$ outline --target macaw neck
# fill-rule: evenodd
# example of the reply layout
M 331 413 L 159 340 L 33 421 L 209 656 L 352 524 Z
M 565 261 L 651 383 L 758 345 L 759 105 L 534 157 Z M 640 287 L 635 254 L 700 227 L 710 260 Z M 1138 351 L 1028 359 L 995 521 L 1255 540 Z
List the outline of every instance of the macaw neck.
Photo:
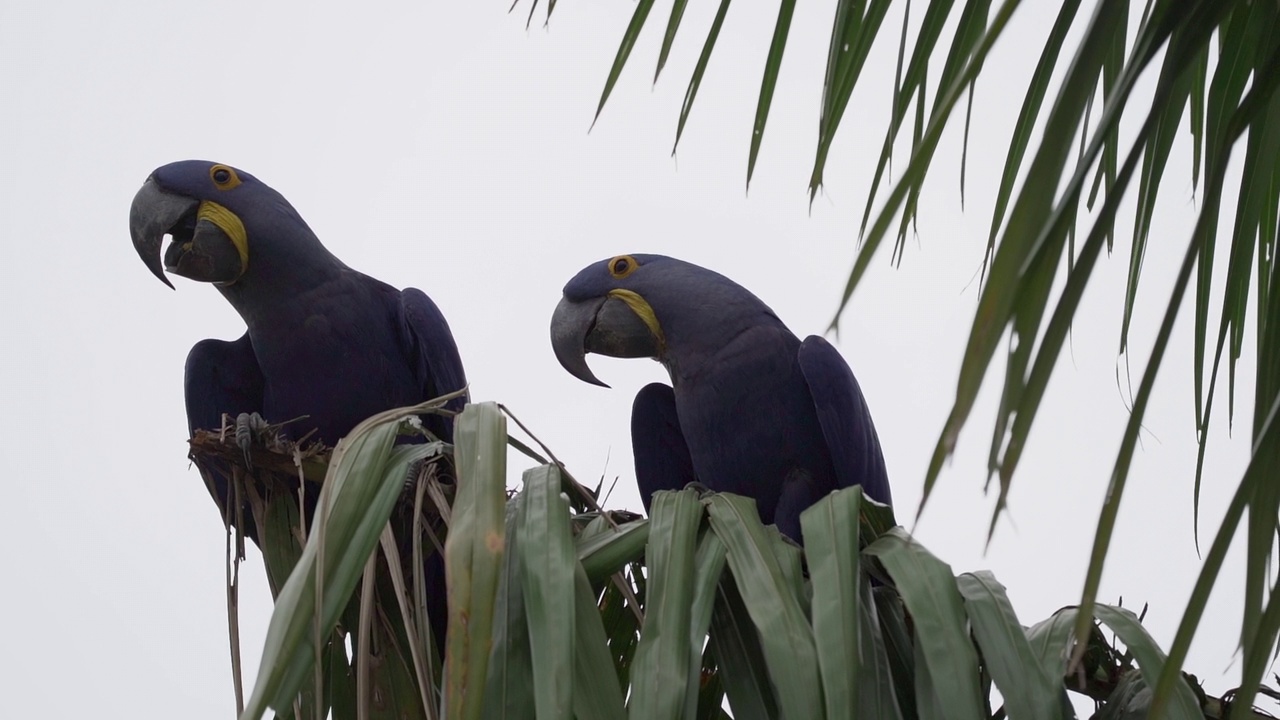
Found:
M 719 365 L 741 354 L 745 342 L 760 342 L 776 345 L 778 335 L 789 337 L 798 345 L 795 338 L 767 304 L 744 288 L 721 275 L 682 263 L 675 263 L 671 269 L 676 287 L 685 288 L 679 292 L 656 292 L 642 293 L 653 309 L 664 336 L 666 351 L 663 357 L 657 358 L 667 369 L 674 385 L 702 374 L 710 362 Z
M 795 357 L 800 341 L 770 312 L 746 318 L 739 318 L 739 322 L 721 322 L 713 326 L 704 326 L 701 333 L 691 334 L 678 326 L 671 328 L 673 332 L 667 334 L 667 356 L 659 359 L 668 371 L 674 387 L 693 381 L 713 370 L 718 373 L 730 368 L 747 367 L 766 355 L 779 352 Z
M 256 248 L 251 239 L 249 265 L 244 275 L 234 283 L 218 288 L 246 322 L 251 332 L 262 323 L 276 324 L 307 309 L 295 306 L 304 298 L 311 297 L 319 289 L 340 280 L 343 273 L 354 272 L 331 253 L 308 230 L 307 237 L 293 237 L 287 242 L 260 243 Z

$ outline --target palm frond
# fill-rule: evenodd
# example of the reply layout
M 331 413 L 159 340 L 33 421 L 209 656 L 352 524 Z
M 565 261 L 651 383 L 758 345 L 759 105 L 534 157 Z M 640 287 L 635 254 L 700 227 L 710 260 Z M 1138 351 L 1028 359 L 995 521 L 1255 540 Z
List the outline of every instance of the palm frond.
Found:
M 801 516 L 808 544 L 804 551 L 761 523 L 750 500 L 730 495 L 699 496 L 693 489 L 655 494 L 651 520 L 604 516 L 570 503 L 559 467 L 544 465 L 525 472 L 525 490 L 507 498 L 501 473 L 507 437 L 497 405 L 470 405 L 457 420 L 455 487 L 445 543 L 450 586 L 450 626 L 443 680 L 414 669 L 411 626 L 429 618 L 385 610 L 410 607 L 411 592 L 382 561 L 392 561 L 403 540 L 360 545 L 367 554 L 356 567 L 363 589 L 337 587 L 346 571 L 321 576 L 323 602 L 313 604 L 282 590 L 271 628 L 302 626 L 334 640 L 316 664 L 310 632 L 272 635 L 262 669 L 244 720 L 263 716 L 258 697 L 285 714 L 332 708 L 333 717 L 634 718 L 729 718 L 721 699 L 727 698 L 734 718 L 783 718 L 800 708 L 811 717 L 1075 717 L 1063 692 L 1082 692 L 1113 712 L 1129 712 L 1161 674 L 1171 677 L 1169 718 L 1223 717 L 1223 702 L 1196 692 L 1142 628 L 1137 617 L 1123 608 L 1099 604 L 1094 612 L 1120 642 L 1108 642 L 1096 623 L 1077 636 L 1078 608 L 1066 608 L 1028 629 L 1019 621 L 1001 584 L 987 572 L 957 575 L 895 524 L 891 509 L 868 500 L 857 487 L 836 491 Z M 400 466 L 402 447 L 425 453 L 425 445 L 398 446 L 389 454 L 375 441 L 399 433 L 403 415 L 392 413 L 358 429 L 346 453 L 331 457 L 327 479 L 345 478 L 345 488 L 370 486 L 360 495 L 324 490 L 344 503 L 317 515 L 317 524 L 283 590 L 314 582 L 317 557 L 340 568 L 347 562 L 320 553 L 320 546 L 381 515 L 380 482 Z M 619 545 L 632 548 L 625 572 L 591 579 L 580 559 L 614 552 Z M 279 679 L 318 668 L 325 670 L 318 686 L 293 685 L 300 698 L 322 697 L 322 704 L 305 706 L 284 695 Z M 347 659 L 341 638 L 355 630 L 357 652 Z M 318 612 L 331 605 L 348 610 L 330 623 Z M 1081 670 L 1068 671 L 1068 658 L 1083 648 Z M 649 527 L 647 545 L 635 546 L 640 527 Z M 382 523 L 381 538 L 404 525 Z M 995 689 L 1005 704 L 992 708 Z
M 1200 446 L 1195 476 L 1197 529 L 1200 479 L 1219 372 L 1226 357 L 1228 422 L 1233 420 L 1237 365 L 1246 337 L 1251 288 L 1258 353 L 1252 428 L 1253 460 L 1218 537 L 1232 536 L 1247 508 L 1245 605 L 1240 639 L 1246 660 L 1241 699 L 1248 703 L 1280 633 L 1280 610 L 1267 579 L 1280 517 L 1280 485 L 1261 480 L 1280 452 L 1280 440 L 1266 432 L 1280 392 L 1280 324 L 1272 322 L 1280 297 L 1273 283 L 1280 203 L 1280 6 L 1263 1 L 1099 0 L 1085 19 L 1079 0 L 1062 0 L 1019 111 L 994 202 L 982 291 L 960 368 L 955 397 L 923 481 L 926 501 L 969 420 L 982 385 L 998 369 L 997 351 L 1004 346 L 1002 398 L 991 429 L 988 473 L 999 480 L 999 495 L 989 528 L 995 528 L 1048 384 L 1102 251 L 1113 247 L 1116 218 L 1131 195 L 1136 204 L 1118 350 L 1127 354 L 1155 212 L 1183 118 L 1191 133 L 1191 184 L 1199 194 L 1198 219 L 1186 238 L 1178 273 L 1142 375 L 1102 508 L 1075 632 L 1081 636 L 1088 627 L 1145 411 L 1187 292 L 1194 306 L 1194 415 Z M 930 0 L 914 26 L 904 14 L 898 49 L 899 58 L 890 117 L 861 224 L 862 243 L 849 274 L 833 328 L 892 227 L 897 233 L 893 257 L 899 257 L 942 134 L 966 92 L 969 98 L 993 47 L 1021 2 Z M 824 74 L 815 162 L 808 185 L 811 197 L 821 188 L 832 145 L 872 44 L 883 35 L 888 1 L 844 0 L 836 3 Z M 787 34 L 781 19 L 791 11 L 785 1 L 769 47 L 748 155 L 748 180 L 754 168 Z M 1160 691 L 1166 691 L 1201 615 L 1211 584 L 1200 584 L 1192 597 Z M 677 143 L 729 4 L 723 0 L 680 112 Z M 1215 342 L 1209 342 L 1216 261 L 1228 256 Z M 1229 248 L 1218 254 L 1219 223 L 1224 204 L 1234 215 Z M 888 180 L 891 154 L 906 143 L 911 155 L 897 179 Z M 1159 66 L 1154 93 L 1149 100 L 1134 94 L 1138 78 Z M 1208 553 L 1202 578 L 1216 577 L 1226 548 Z M 1242 154 L 1241 184 L 1232 204 L 1230 164 Z M 1125 118 L 1139 123 L 1136 137 L 1123 137 L 1119 127 Z M 622 45 L 628 49 L 638 27 L 634 18 Z M 909 116 L 912 120 L 911 142 L 899 139 Z

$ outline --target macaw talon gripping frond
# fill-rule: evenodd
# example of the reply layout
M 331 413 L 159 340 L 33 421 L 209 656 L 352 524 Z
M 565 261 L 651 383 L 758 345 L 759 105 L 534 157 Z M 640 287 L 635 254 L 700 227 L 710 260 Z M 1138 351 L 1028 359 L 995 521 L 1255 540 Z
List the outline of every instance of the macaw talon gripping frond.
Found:
M 693 489 L 698 493 L 700 498 L 715 494 L 715 491 L 700 481 L 695 480 L 685 484 L 685 489 Z
M 170 234 L 189 221 L 193 223 L 199 204 L 199 200 L 166 192 L 150 177 L 135 196 L 130 212 L 130 230 L 134 246 L 145 265 L 159 279 L 171 288 L 175 287 L 165 275 L 161 255 L 161 248 L 164 236 Z
M 251 449 L 255 436 L 262 432 L 267 426 L 265 419 L 258 412 L 241 413 L 236 417 L 235 428 L 235 442 L 242 452 L 244 457 L 246 468 L 252 471 Z

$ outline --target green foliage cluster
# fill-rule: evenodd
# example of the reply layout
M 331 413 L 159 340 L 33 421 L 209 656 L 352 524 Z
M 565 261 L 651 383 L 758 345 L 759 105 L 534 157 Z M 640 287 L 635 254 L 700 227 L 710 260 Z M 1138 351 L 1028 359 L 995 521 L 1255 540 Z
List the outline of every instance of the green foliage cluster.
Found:
M 1160 189 L 1179 129 L 1188 127 L 1199 218 L 1182 243 L 1179 269 L 1145 367 L 1106 493 L 1081 604 L 1024 629 L 995 578 L 981 572 L 956 575 L 853 489 L 833 494 L 806 513 L 803 551 L 760 524 L 748 500 L 683 492 L 660 496 L 650 520 L 620 520 L 581 503 L 584 496 L 555 464 L 527 472 L 524 491 L 508 500 L 503 485 L 507 436 L 495 406 L 473 405 L 459 419 L 456 486 L 421 476 L 408 527 L 394 521 L 401 483 L 413 461 L 444 448 L 393 446 L 403 418 L 428 406 L 392 412 L 360 427 L 335 451 L 313 532 L 297 533 L 296 508 L 255 505 L 279 532 L 264 554 L 279 597 L 261 671 L 242 717 L 257 719 L 269 708 L 319 717 L 331 706 L 336 717 L 723 717 L 722 697 L 737 717 L 1070 718 L 1066 687 L 1105 702 L 1098 717 L 1247 717 L 1280 636 L 1274 549 L 1280 526 L 1280 421 L 1280 263 L 1275 263 L 1280 212 L 1280 6 L 1271 0 L 1099 0 L 1088 14 L 1078 0 L 1062 0 L 1017 117 L 992 215 L 986 271 L 951 410 L 925 478 L 926 499 L 967 424 L 984 380 L 1005 360 L 1000 405 L 990 435 L 989 472 L 1001 486 L 994 526 L 1097 261 L 1117 238 L 1116 217 L 1130 197 L 1136 205 L 1119 348 L 1125 353 L 1146 253 L 1178 250 L 1176 242 L 1147 245 Z M 1251 459 L 1212 543 L 1167 660 L 1129 612 L 1096 601 L 1142 421 L 1177 318 L 1189 298 L 1194 311 L 1195 415 L 1202 459 L 1223 359 L 1227 360 L 1229 417 L 1234 411 L 1236 365 L 1251 329 L 1256 340 Z M 830 151 L 873 43 L 886 35 L 899 45 L 893 110 L 859 232 L 862 241 L 836 319 L 893 229 L 899 254 L 943 134 L 1022 0 L 931 0 L 898 34 L 885 26 L 891 0 L 836 0 L 809 193 L 820 189 Z M 1245 604 L 1241 620 L 1242 685 L 1231 708 L 1195 693 L 1179 672 L 1215 581 L 1247 510 Z M 428 503 L 449 528 L 442 548 L 449 568 L 450 634 L 442 659 L 429 635 L 421 574 Z M 782 0 L 766 56 L 748 151 L 748 183 L 754 170 L 791 28 L 795 0 Z M 720 0 L 678 113 L 677 143 L 693 108 L 732 0 Z M 604 85 L 598 117 L 652 12 L 654 0 L 639 0 Z M 655 75 L 662 73 L 689 0 L 672 0 Z M 891 154 L 905 144 L 911 153 L 899 178 L 887 177 Z M 1226 260 L 1221 305 L 1210 303 L 1216 266 Z M 1124 651 L 1102 640 L 1096 620 L 1116 633 Z M 1155 76 L 1149 101 L 1134 93 L 1141 78 Z M 1136 121 L 1137 134 L 1121 142 L 1120 122 Z M 413 558 L 396 554 L 409 536 Z
M 257 680 L 240 718 L 255 720 L 271 709 L 298 717 L 373 718 L 727 718 L 1004 718 L 1074 718 L 1068 687 L 1106 700 L 1115 689 L 1153 684 L 1166 664 L 1164 655 L 1127 609 L 1098 604 L 1094 612 L 1128 650 L 1120 652 L 1092 625 L 1082 666 L 1068 672 L 1077 609 L 1067 608 L 1028 628 L 1020 623 L 1001 584 L 987 571 L 958 575 L 896 525 L 892 511 L 851 488 L 832 493 L 803 514 L 804 549 L 760 522 L 751 500 L 727 494 L 702 496 L 694 489 L 656 494 L 650 519 L 583 508 L 581 489 L 554 464 L 526 470 L 522 490 L 509 497 L 505 485 L 508 440 L 504 414 L 492 403 L 471 404 L 458 418 L 452 456 L 457 482 L 441 483 L 439 473 L 418 470 L 416 486 L 406 491 L 403 478 L 416 461 L 449 462 L 439 443 L 395 445 L 409 415 L 438 408 L 438 402 L 384 413 L 357 427 L 332 453 L 314 525 L 278 594 Z M 428 526 L 427 494 L 442 502 L 449 597 L 449 633 L 441 658 L 429 631 L 422 562 Z M 1171 697 L 1173 718 L 1200 718 L 1206 701 L 1179 679 Z M 413 562 L 404 563 L 395 517 L 397 504 L 413 506 Z M 283 535 L 265 535 L 296 549 L 296 529 Z
M 1199 195 L 1198 219 L 1182 242 L 1179 269 L 1133 402 L 1100 514 L 1076 632 L 1087 632 L 1144 417 L 1177 320 L 1194 281 L 1194 406 L 1201 455 L 1195 473 L 1197 515 L 1201 471 L 1222 360 L 1227 360 L 1229 420 L 1234 410 L 1236 365 L 1251 329 L 1257 350 L 1251 430 L 1252 457 L 1209 548 L 1157 691 L 1156 713 L 1165 707 L 1233 538 L 1247 511 L 1245 609 L 1241 618 L 1242 700 L 1254 698 L 1280 638 L 1275 539 L 1280 530 L 1280 423 L 1280 263 L 1275 263 L 1280 205 L 1280 4 L 1255 0 L 1099 0 L 1085 13 L 1079 0 L 1061 0 L 1016 119 L 994 205 L 982 289 L 963 359 L 951 411 L 936 444 L 924 482 L 926 501 L 974 408 L 981 386 L 1005 359 L 1000 405 L 991 430 L 988 473 L 999 480 L 999 499 L 989 525 L 993 531 L 1047 388 L 1103 249 L 1110 251 L 1117 236 L 1116 218 L 1125 202 L 1136 205 L 1118 349 L 1125 354 L 1146 253 L 1179 253 L 1174 237 L 1152 248 L 1148 242 L 1161 185 L 1171 185 L 1166 169 L 1180 128 L 1190 131 L 1191 185 Z M 901 253 L 942 135 L 966 95 L 965 145 L 975 88 L 991 52 L 1024 2 L 1020 0 L 906 3 L 900 32 L 884 24 L 893 0 L 836 0 L 819 109 L 819 134 L 809 186 L 811 197 L 821 186 L 831 147 L 873 44 L 882 39 L 899 48 L 892 112 L 858 234 L 862 243 L 849 275 L 833 327 L 884 241 L 896 227 L 895 255 Z M 748 183 L 755 168 L 789 36 L 795 0 L 780 0 L 777 21 L 768 44 L 748 153 Z M 676 138 L 679 143 L 732 1 L 720 0 L 680 109 Z M 606 79 L 597 118 L 625 66 L 655 2 L 639 0 Z M 656 82 L 682 24 L 688 0 L 673 0 L 657 64 Z M 886 172 L 895 149 L 905 143 L 911 151 L 901 175 L 889 184 Z M 1226 260 L 1220 306 L 1211 301 L 1215 269 Z M 1151 98 L 1135 91 L 1141 78 L 1155 76 Z M 1124 119 L 1139 127 L 1134 137 L 1122 141 L 1119 130 Z M 963 200 L 965 153 L 961 153 L 961 196 Z

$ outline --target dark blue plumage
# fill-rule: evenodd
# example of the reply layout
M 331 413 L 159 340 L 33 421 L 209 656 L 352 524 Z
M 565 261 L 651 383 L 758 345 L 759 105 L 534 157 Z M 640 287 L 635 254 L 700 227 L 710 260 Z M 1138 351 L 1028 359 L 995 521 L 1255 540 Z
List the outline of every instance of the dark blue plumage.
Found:
M 774 523 L 791 538 L 800 539 L 799 514 L 833 489 L 860 485 L 871 498 L 890 504 L 891 494 L 882 454 L 866 401 L 847 364 L 827 341 L 813 335 L 802 343 L 757 296 L 716 272 L 672 258 L 654 255 L 620 256 L 588 266 L 570 280 L 552 322 L 553 347 L 565 368 L 585 381 L 598 383 L 584 362 L 586 351 L 622 357 L 652 357 L 665 364 L 673 386 L 649 385 L 640 392 L 633 407 L 632 426 L 637 478 L 646 506 L 653 490 L 679 488 L 695 479 L 712 489 L 754 497 L 763 522 Z
M 233 416 L 261 411 L 264 380 L 247 333 L 235 341 L 208 339 L 198 342 L 188 354 L 184 377 L 184 392 L 188 421 L 188 432 L 193 436 L 197 429 L 211 429 L 220 427 L 223 413 Z
M 673 388 L 661 383 L 650 383 L 638 392 L 633 403 L 631 422 L 632 445 L 637 482 L 647 509 L 652 494 L 659 490 L 676 490 L 698 480 L 688 446 L 681 428 Z
M 287 301 L 270 292 L 255 298 L 249 287 L 238 284 L 220 289 L 242 313 L 264 382 L 260 413 L 273 423 L 307 416 L 285 427 L 295 438 L 314 428 L 315 438 L 332 445 L 364 418 L 386 409 L 418 403 L 463 387 L 465 378 L 450 331 L 438 309 L 424 293 L 411 288 L 403 292 L 342 265 Z M 442 439 L 451 440 L 451 425 L 439 415 L 426 416 L 423 423 Z M 241 283 L 254 280 L 251 269 Z
M 130 215 L 134 245 L 150 270 L 167 283 L 165 271 L 214 284 L 246 322 L 247 334 L 235 341 L 205 340 L 195 345 L 187 359 L 185 385 L 189 430 L 219 428 L 223 413 L 257 412 L 272 424 L 290 421 L 284 431 L 296 439 L 306 435 L 331 445 L 368 416 L 390 408 L 415 404 L 465 387 L 465 374 L 449 327 L 435 304 L 419 289 L 400 290 L 350 268 L 328 251 L 284 197 L 251 175 L 229 166 L 203 161 L 181 161 L 157 168 L 138 193 Z M 423 417 L 424 425 L 441 439 L 452 440 L 451 422 L 437 414 Z M 210 489 L 223 508 L 228 504 L 226 479 L 218 477 L 218 487 Z M 161 266 L 160 245 L 165 234 L 174 238 Z M 245 533 L 257 540 L 250 526 Z

